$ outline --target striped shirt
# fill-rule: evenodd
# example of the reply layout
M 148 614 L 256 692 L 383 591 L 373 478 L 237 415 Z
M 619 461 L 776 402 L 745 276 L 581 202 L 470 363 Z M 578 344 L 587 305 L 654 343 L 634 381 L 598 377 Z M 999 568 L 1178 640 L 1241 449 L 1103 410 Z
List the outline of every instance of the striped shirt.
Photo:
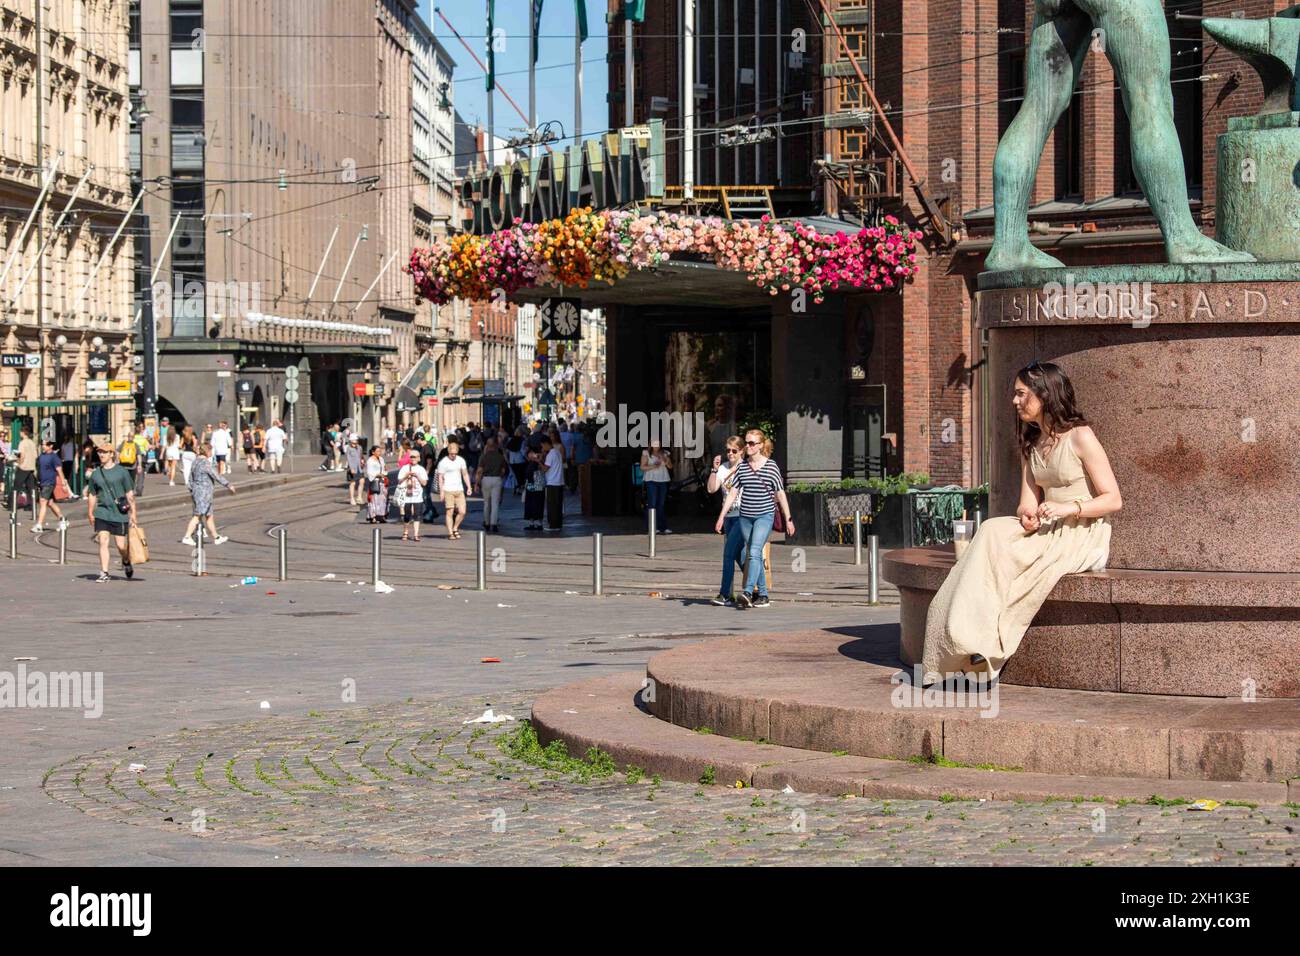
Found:
M 741 490 L 741 518 L 756 518 L 774 513 L 776 508 L 774 494 L 784 488 L 780 470 L 770 458 L 762 467 L 756 470 L 747 462 L 742 462 L 738 467 L 734 477 L 736 484 Z

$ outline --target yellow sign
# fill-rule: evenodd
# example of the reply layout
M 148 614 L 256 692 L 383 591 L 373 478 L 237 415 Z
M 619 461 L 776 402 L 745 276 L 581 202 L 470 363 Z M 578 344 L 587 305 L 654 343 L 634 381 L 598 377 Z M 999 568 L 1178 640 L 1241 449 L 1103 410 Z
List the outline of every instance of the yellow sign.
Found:
M 128 380 L 108 380 L 108 391 L 115 394 L 120 393 L 130 393 L 132 389 L 132 382 Z

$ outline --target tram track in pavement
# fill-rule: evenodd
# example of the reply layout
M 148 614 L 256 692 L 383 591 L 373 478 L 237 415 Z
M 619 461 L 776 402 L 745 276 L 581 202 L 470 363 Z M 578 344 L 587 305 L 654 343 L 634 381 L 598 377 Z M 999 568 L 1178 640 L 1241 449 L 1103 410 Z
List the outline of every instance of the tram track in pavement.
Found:
M 244 496 L 219 495 L 216 510 L 220 531 L 231 539 L 226 544 L 204 548 L 208 575 L 259 576 L 271 582 L 278 571 L 278 541 L 267 532 L 284 525 L 289 531 L 289 578 L 320 581 L 331 573 L 338 584 L 370 582 L 372 529 L 382 528 L 382 579 L 391 586 L 464 589 L 476 586 L 476 548 L 471 527 L 458 542 L 447 539 L 441 521 L 423 525 L 436 533 L 423 535 L 420 543 L 400 541 L 400 522 L 371 526 L 356 513 L 320 494 L 322 482 L 301 482 L 298 489 L 282 484 L 262 486 Z M 703 601 L 716 594 L 719 555 L 691 554 L 688 535 L 659 539 L 655 562 L 650 564 L 641 535 L 607 533 L 603 569 L 605 594 Z M 492 533 L 487 540 L 488 588 L 519 591 L 591 593 L 591 537 L 533 538 Z M 793 572 L 776 569 L 772 592 L 783 602 L 866 606 L 866 570 L 838 560 L 829 567 L 816 567 L 819 558 L 809 557 L 808 577 L 789 584 Z M 192 575 L 193 550 L 177 540 L 191 512 L 187 498 L 154 505 L 141 518 L 150 540 L 150 570 Z M 68 535 L 68 556 L 96 565 L 97 547 L 80 521 Z M 46 532 L 35 541 L 48 560 L 57 561 L 58 534 Z M 883 605 L 897 605 L 896 592 L 884 585 L 880 592 Z M 504 570 L 492 571 L 497 559 L 504 559 Z M 636 551 L 618 551 L 619 545 L 631 545 Z

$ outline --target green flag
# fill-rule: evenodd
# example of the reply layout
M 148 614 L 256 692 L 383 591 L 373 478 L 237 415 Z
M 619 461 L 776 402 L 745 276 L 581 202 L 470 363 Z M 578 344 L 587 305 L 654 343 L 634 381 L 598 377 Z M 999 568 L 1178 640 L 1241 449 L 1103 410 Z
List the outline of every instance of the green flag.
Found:
M 532 58 L 532 63 L 535 64 L 538 59 L 538 49 L 542 9 L 544 0 L 532 0 L 533 35 Z
M 495 82 L 494 18 L 495 0 L 487 0 L 486 40 L 487 44 L 486 55 L 487 62 L 486 81 L 486 91 L 494 91 Z
M 588 30 L 585 0 L 575 0 L 575 8 L 580 42 L 584 42 L 588 37 Z
M 645 21 L 645 0 L 624 0 L 624 18 L 626 21 L 642 23 Z

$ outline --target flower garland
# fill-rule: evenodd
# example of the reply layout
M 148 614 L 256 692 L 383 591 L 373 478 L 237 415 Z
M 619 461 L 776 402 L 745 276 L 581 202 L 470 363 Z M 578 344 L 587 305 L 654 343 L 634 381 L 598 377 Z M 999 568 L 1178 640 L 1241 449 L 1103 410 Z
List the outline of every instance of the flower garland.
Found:
M 440 305 L 456 298 L 487 301 L 498 288 L 507 294 L 535 285 L 561 285 L 587 288 L 591 281 L 617 282 L 631 271 L 655 267 L 675 255 L 687 253 L 704 256 L 720 268 L 744 272 L 747 278 L 773 296 L 799 288 L 821 303 L 828 292 L 846 288 L 878 292 L 902 286 L 917 270 L 916 244 L 923 236 L 888 215 L 881 225 L 826 236 L 799 221 L 787 226 L 772 219 L 728 221 L 717 217 L 697 217 L 665 212 L 645 216 L 627 211 L 599 211 L 577 207 L 562 218 L 534 224 L 516 220 L 512 226 L 486 236 L 457 235 L 414 250 L 405 270 L 414 278 L 419 295 Z

